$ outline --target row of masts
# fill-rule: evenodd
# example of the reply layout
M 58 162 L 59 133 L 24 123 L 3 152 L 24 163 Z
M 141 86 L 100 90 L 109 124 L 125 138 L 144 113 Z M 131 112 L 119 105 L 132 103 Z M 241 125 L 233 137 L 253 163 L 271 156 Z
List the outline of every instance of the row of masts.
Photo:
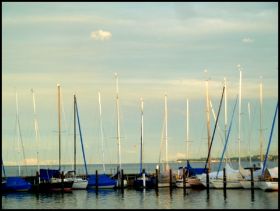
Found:
M 118 159 L 119 169 L 121 169 L 121 155 L 120 126 L 119 99 L 118 76 L 115 72 L 116 86 L 116 100 L 117 122 L 117 135 L 118 155 Z M 35 93 L 31 88 L 33 102 L 34 124 L 37 149 L 36 155 L 37 159 L 37 166 L 38 172 L 40 167 L 39 160 L 39 154 L 38 150 L 39 142 L 39 130 L 37 118 L 36 114 Z M 261 80 L 260 87 L 260 133 L 259 137 L 260 141 L 260 161 L 263 162 L 263 133 L 262 124 L 263 114 L 262 110 L 263 104 L 263 98 L 262 91 L 263 87 Z M 210 105 L 208 87 L 208 78 L 205 82 L 206 90 L 206 113 L 208 148 L 210 147 L 210 142 L 211 138 L 210 131 Z M 241 120 L 241 85 L 242 73 L 241 68 L 242 67 L 238 66 L 240 74 L 239 89 L 239 103 L 238 136 L 238 156 L 239 158 L 238 163 L 240 168 L 241 163 L 240 158 L 240 144 L 241 136 L 240 138 Z M 61 169 L 61 119 L 60 114 L 61 110 L 60 101 L 60 84 L 57 85 L 58 91 L 58 114 L 59 154 L 59 169 Z M 165 127 L 165 133 L 164 137 L 165 143 L 165 158 L 166 164 L 168 161 L 168 142 L 167 117 L 167 96 L 165 93 L 165 113 L 164 117 Z M 105 173 L 105 163 L 104 165 L 105 157 L 104 153 L 103 132 L 102 120 L 101 99 L 100 92 L 98 92 L 99 111 L 100 117 L 100 126 L 101 132 L 102 148 L 103 170 Z M 143 153 L 142 154 L 143 140 L 143 99 L 140 99 L 141 105 L 141 151 L 140 158 L 141 164 L 140 171 L 142 171 Z M 186 158 L 189 159 L 189 101 L 187 98 L 187 125 L 186 154 Z M 76 169 L 76 120 L 75 115 L 76 111 L 76 107 L 74 104 L 74 172 Z M 224 78 L 225 96 L 225 119 L 224 117 L 225 136 L 226 138 L 227 130 L 227 95 L 226 78 Z M 18 129 L 19 137 L 21 137 L 19 124 L 18 109 L 18 105 L 17 92 L 16 97 Z M 211 167 L 211 158 L 209 154 L 208 168 L 210 171 Z M 249 122 L 250 120 L 250 105 L 248 102 Z M 249 144 L 249 152 L 250 150 L 250 142 Z M 251 154 L 250 156 L 250 164 L 251 162 Z M 19 173 L 20 171 L 20 164 L 19 166 Z M 19 146 L 19 139 L 18 144 Z

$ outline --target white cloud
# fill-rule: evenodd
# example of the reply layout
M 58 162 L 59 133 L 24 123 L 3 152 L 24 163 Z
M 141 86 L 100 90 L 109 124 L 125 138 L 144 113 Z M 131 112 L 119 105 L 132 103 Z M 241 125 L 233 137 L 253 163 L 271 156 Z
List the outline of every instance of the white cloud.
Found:
M 244 43 L 250 43 L 254 42 L 254 40 L 250 38 L 243 38 L 242 41 Z
M 111 38 L 112 37 L 112 33 L 108 31 L 98 30 L 99 31 L 95 31 L 91 33 L 91 37 L 96 40 L 100 40 L 104 41 L 102 40 L 107 40 Z

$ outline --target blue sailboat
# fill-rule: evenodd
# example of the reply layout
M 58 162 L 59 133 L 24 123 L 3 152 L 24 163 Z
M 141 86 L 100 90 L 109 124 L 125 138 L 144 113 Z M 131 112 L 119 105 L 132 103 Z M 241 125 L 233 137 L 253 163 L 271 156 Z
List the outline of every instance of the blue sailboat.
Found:
M 4 179 L 2 176 L 2 184 L 1 188 L 2 192 L 11 192 L 24 191 L 28 191 L 30 190 L 32 186 L 30 182 L 27 181 L 23 178 L 19 176 L 12 176 L 6 177 L 4 165 L 2 159 L 2 166 L 4 175 Z
M 4 179 L 2 176 L 2 183 L 1 190 L 4 192 L 9 192 L 24 191 L 28 191 L 31 189 L 32 185 L 32 184 L 20 176 L 20 164 L 19 167 L 19 176 L 10 176 L 6 177 L 5 168 L 4 169 L 3 159 L 1 160 L 2 164 L 2 167 L 4 175 Z M 20 124 L 19 120 L 18 103 L 17 92 L 16 94 L 16 111 L 17 111 L 16 115 L 16 119 L 18 130 L 17 129 L 19 137 L 21 138 Z M 24 150 L 23 148 L 23 152 L 24 154 Z
M 95 174 L 88 174 L 86 159 L 83 145 L 82 134 L 80 122 L 78 108 L 76 100 L 75 99 L 76 107 L 76 111 L 78 122 L 80 136 L 82 148 L 84 163 L 86 173 L 87 183 L 88 181 L 87 188 L 96 188 L 97 185 L 99 189 L 100 188 L 114 188 L 116 184 L 115 180 L 110 177 L 104 173 L 105 174 L 98 175 L 97 179 Z

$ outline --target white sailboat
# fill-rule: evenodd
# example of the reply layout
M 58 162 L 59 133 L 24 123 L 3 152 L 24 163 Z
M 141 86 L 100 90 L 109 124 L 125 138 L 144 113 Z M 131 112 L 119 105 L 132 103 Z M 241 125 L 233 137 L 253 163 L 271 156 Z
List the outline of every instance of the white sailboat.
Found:
M 188 147 L 189 139 L 189 102 L 187 98 L 187 132 L 186 149 L 186 160 L 190 159 L 189 158 L 189 145 Z M 176 180 L 176 187 L 182 188 L 184 187 L 183 176 L 184 173 L 182 168 L 178 170 L 178 174 Z M 189 183 L 188 184 L 188 179 L 186 174 L 185 183 L 185 187 L 191 187 Z
M 260 164 L 261 168 L 254 171 L 253 174 L 253 179 L 256 184 L 257 184 L 260 178 L 262 172 L 263 164 L 262 165 L 263 159 L 263 139 L 264 141 L 262 125 L 263 106 L 262 87 L 262 81 L 260 84 L 260 130 L 259 140 L 260 138 Z M 251 176 L 246 175 L 240 182 L 243 188 L 246 189 L 251 189 Z M 250 106 L 248 103 L 249 121 L 250 119 Z M 258 185 L 254 185 L 254 188 L 257 189 L 260 187 Z M 252 166 L 251 163 L 251 154 L 250 157 L 250 166 Z
M 205 82 L 206 90 L 206 113 L 207 133 L 208 147 L 208 151 L 210 147 L 211 138 L 210 129 L 210 112 L 209 93 L 208 89 L 209 83 L 208 78 Z M 198 175 L 196 176 L 188 179 L 188 182 L 192 188 L 202 188 L 206 187 L 206 174 L 204 173 L 200 175 Z M 207 162 L 208 168 L 208 172 L 212 171 L 211 170 L 211 157 L 209 153 L 208 164 Z M 210 183 L 209 182 L 209 187 L 212 188 L 212 184 Z M 207 69 L 203 72 L 207 73 Z M 212 173 L 209 173 L 209 179 L 211 174 Z
M 121 163 L 121 149 L 120 132 L 120 121 L 119 104 L 119 96 L 118 79 L 118 75 L 119 74 L 115 73 L 116 85 L 116 101 L 117 119 L 117 135 L 118 153 L 118 170 L 117 174 L 118 174 L 117 182 L 116 186 L 119 187 L 121 187 L 121 172 L 120 172 L 122 168 Z M 123 183 L 124 187 L 127 187 L 127 180 L 125 179 L 124 178 Z
M 82 189 L 86 189 L 88 184 L 88 180 L 80 177 L 77 177 L 76 172 L 76 121 L 77 107 L 76 100 L 76 96 L 74 93 L 74 170 L 72 171 L 68 171 L 65 175 L 68 181 L 73 181 L 73 184 L 72 189 L 77 189 L 75 190 Z
M 266 164 L 268 157 L 268 155 L 272 138 L 273 131 L 275 122 L 276 116 L 278 112 L 278 101 L 276 107 L 271 130 L 269 140 L 264 162 L 262 170 L 262 176 L 261 174 L 260 179 L 257 183 L 258 187 L 266 191 L 278 191 L 278 166 L 270 169 L 268 168 L 267 168 Z
M 164 116 L 164 130 L 165 152 L 165 160 L 163 165 L 163 169 L 161 172 L 159 169 L 158 186 L 159 187 L 170 187 L 170 168 L 168 162 L 168 132 L 167 128 L 168 124 L 167 108 L 167 96 L 165 93 L 164 100 L 165 98 Z M 172 182 L 175 183 L 176 179 L 176 178 L 175 174 L 172 174 Z

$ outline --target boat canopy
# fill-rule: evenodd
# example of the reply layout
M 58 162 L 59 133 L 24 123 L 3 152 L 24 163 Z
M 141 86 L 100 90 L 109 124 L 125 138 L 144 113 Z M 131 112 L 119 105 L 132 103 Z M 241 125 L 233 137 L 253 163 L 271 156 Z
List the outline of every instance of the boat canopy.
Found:
M 57 179 L 60 175 L 60 171 L 56 169 L 40 169 L 40 179 L 49 181 L 52 177 L 57 177 Z
M 186 169 L 188 173 L 189 176 L 193 176 L 201 174 L 206 173 L 206 170 L 208 169 L 204 168 L 195 168 L 191 167 L 190 163 L 189 162 L 188 160 L 187 163 Z

